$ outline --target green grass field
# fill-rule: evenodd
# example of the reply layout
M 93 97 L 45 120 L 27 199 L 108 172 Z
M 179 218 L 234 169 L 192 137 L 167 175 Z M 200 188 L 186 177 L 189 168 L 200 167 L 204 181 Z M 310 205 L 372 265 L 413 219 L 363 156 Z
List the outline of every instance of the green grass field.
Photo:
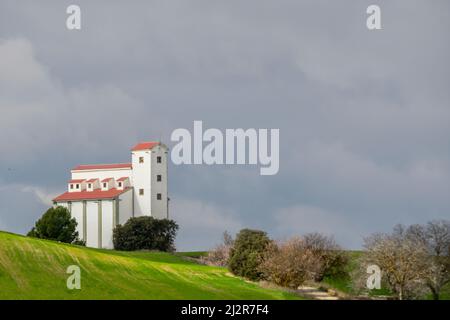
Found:
M 159 252 L 126 252 L 94 249 L 30 238 L 4 232 L 0 232 L 0 299 L 301 299 L 301 297 L 287 291 L 263 287 L 232 275 L 224 268 L 206 266 L 193 262 L 193 258 L 199 258 L 207 252 L 188 252 L 171 254 Z M 336 279 L 325 278 L 322 285 L 350 295 L 354 294 L 350 277 Z M 66 272 L 69 265 L 78 265 L 81 270 L 81 290 L 68 290 L 65 282 L 69 276 Z M 350 263 L 348 267 L 349 273 L 354 269 L 362 252 L 350 251 Z M 450 299 L 450 284 L 443 288 L 441 299 Z M 389 292 L 382 291 L 373 294 L 389 295 Z
M 297 295 L 281 290 L 263 288 L 258 285 L 233 276 L 224 268 L 212 267 L 201 265 L 184 258 L 181 254 L 172 254 L 156 252 L 123 252 L 108 250 L 99 250 L 41 240 L 0 232 L 0 299 L 299 299 Z M 81 290 L 69 290 L 66 286 L 68 275 L 66 271 L 69 265 L 78 265 L 81 269 Z M 187 256 L 197 257 L 203 253 L 187 253 Z

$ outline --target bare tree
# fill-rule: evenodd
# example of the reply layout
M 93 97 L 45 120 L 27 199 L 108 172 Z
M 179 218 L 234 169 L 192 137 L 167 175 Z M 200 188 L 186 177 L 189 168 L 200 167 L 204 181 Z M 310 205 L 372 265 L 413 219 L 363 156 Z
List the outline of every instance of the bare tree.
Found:
M 424 274 L 423 280 L 431 292 L 434 300 L 439 300 L 440 293 L 443 286 L 450 282 L 450 221 L 446 220 L 441 220 L 439 221 L 430 221 L 426 226 L 416 225 L 410 226 L 407 230 L 407 235 L 414 241 L 425 247 L 429 257 L 427 261 L 427 266 L 426 271 Z
M 314 255 L 312 251 L 306 247 L 304 239 L 298 237 L 294 237 L 284 242 L 272 243 L 267 247 L 261 263 L 259 269 L 263 274 L 264 278 L 270 281 L 282 286 L 296 289 L 306 281 L 314 278 L 317 272 L 321 269 L 320 265 L 321 263 L 318 257 Z
M 399 299 L 411 298 L 416 290 L 420 288 L 427 269 L 428 257 L 427 248 L 421 243 L 412 238 L 402 225 L 397 225 L 391 234 L 375 234 L 365 239 L 365 247 L 367 250 L 366 258 L 368 263 L 375 264 L 379 266 L 391 290 L 396 293 Z
M 223 234 L 223 243 L 225 246 L 232 247 L 234 243 L 234 239 L 233 238 L 228 231 L 225 231 Z

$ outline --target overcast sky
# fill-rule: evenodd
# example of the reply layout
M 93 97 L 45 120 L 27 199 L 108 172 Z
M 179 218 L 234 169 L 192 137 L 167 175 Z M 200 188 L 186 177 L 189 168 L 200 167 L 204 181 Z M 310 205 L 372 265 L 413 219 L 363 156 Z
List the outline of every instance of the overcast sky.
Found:
M 449 0 L 393 1 L 208 0 L 112 1 L 0 1 L 0 229 L 25 234 L 50 204 L 53 196 L 64 191 L 72 167 L 79 164 L 130 161 L 130 149 L 137 141 L 161 139 L 171 148 L 170 135 L 175 128 L 192 128 L 194 120 L 202 120 L 205 128 L 280 128 L 280 172 L 274 176 L 260 176 L 258 166 L 169 166 L 170 214 L 181 225 L 177 245 L 179 250 L 203 250 L 218 243 L 224 230 L 235 232 L 244 227 L 264 229 L 275 239 L 316 231 L 332 234 L 345 248 L 360 248 L 363 237 L 373 232 L 389 231 L 396 223 L 423 223 L 432 219 L 450 219 L 450 4 Z M 366 28 L 366 7 L 374 3 L 380 4 L 382 12 L 382 30 L 370 31 Z M 68 31 L 65 25 L 67 5 L 79 4 L 82 11 L 82 30 Z

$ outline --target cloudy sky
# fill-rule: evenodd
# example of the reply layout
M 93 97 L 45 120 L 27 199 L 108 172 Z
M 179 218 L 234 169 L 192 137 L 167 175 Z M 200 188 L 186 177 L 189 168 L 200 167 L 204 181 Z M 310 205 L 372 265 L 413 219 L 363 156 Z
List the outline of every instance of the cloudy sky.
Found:
M 450 4 L 449 0 L 349 1 L 252 0 L 246 1 L 183 0 L 135 1 L 0 1 L 0 229 L 21 233 L 26 233 L 51 202 L 53 196 L 65 190 L 70 168 L 78 164 L 130 161 L 130 149 L 137 141 L 161 139 L 171 147 L 170 135 L 175 128 L 192 128 L 194 120 L 202 120 L 205 128 L 280 128 L 280 172 L 274 176 L 260 176 L 258 166 L 169 166 L 169 189 L 171 200 L 171 214 L 181 226 L 177 242 L 179 250 L 202 250 L 217 244 L 224 229 L 234 232 L 244 227 L 264 229 L 275 239 L 315 231 L 331 234 L 346 248 L 360 248 L 363 237 L 373 232 L 390 230 L 395 223 L 422 223 L 432 219 L 450 219 L 450 41 Z M 382 30 L 370 31 L 366 28 L 366 7 L 374 2 L 382 6 Z M 66 7 L 74 3 L 81 5 L 82 28 L 79 32 L 66 30 Z

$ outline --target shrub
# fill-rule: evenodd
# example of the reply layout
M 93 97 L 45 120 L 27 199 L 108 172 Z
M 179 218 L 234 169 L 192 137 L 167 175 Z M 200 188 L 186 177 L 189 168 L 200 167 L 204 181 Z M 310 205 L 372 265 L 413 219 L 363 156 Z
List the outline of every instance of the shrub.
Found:
M 229 233 L 226 230 L 223 235 L 223 242 L 210 251 L 208 253 L 205 257 L 201 257 L 201 262 L 205 264 L 210 265 L 224 267 L 228 265 L 229 258 L 231 249 L 233 246 L 234 241 Z
M 259 269 L 267 280 L 271 281 L 281 286 L 287 287 L 295 289 L 307 280 L 313 279 L 321 263 L 319 258 L 313 254 L 313 252 L 306 247 L 303 239 L 297 237 L 289 240 L 283 243 L 271 243 L 267 248 L 263 256 L 263 259 Z
M 308 280 L 321 281 L 325 276 L 334 277 L 342 276 L 346 274 L 346 268 L 348 261 L 347 256 L 339 248 L 335 243 L 333 239 L 317 233 L 313 233 L 302 237 L 294 237 L 285 242 L 279 243 L 273 243 L 268 246 L 259 268 L 265 278 L 279 285 L 292 288 L 296 288 Z
M 252 280 L 261 280 L 262 274 L 259 268 L 262 258 L 262 256 L 270 242 L 270 240 L 265 232 L 257 230 L 243 229 L 237 235 L 233 247 L 230 252 L 229 267 L 230 271 L 236 275 L 242 276 Z
M 70 212 L 65 207 L 59 206 L 57 207 L 53 207 L 47 210 L 40 219 L 36 222 L 34 227 L 28 232 L 27 236 L 37 238 L 53 240 L 68 243 L 72 243 L 80 241 L 78 238 L 78 233 L 76 230 L 77 223 L 75 219 L 71 217 Z
M 124 225 L 118 225 L 113 232 L 113 243 L 116 250 L 130 251 L 139 250 L 148 250 L 171 251 L 175 250 L 174 242 L 178 226 L 173 220 L 163 219 L 157 219 L 145 216 L 143 217 L 130 218 Z
M 304 236 L 305 247 L 312 252 L 312 254 L 319 260 L 318 268 L 315 270 L 314 281 L 321 281 L 326 277 L 335 278 L 339 278 L 348 276 L 347 267 L 349 260 L 348 256 L 336 243 L 333 238 L 317 233 L 311 233 Z

